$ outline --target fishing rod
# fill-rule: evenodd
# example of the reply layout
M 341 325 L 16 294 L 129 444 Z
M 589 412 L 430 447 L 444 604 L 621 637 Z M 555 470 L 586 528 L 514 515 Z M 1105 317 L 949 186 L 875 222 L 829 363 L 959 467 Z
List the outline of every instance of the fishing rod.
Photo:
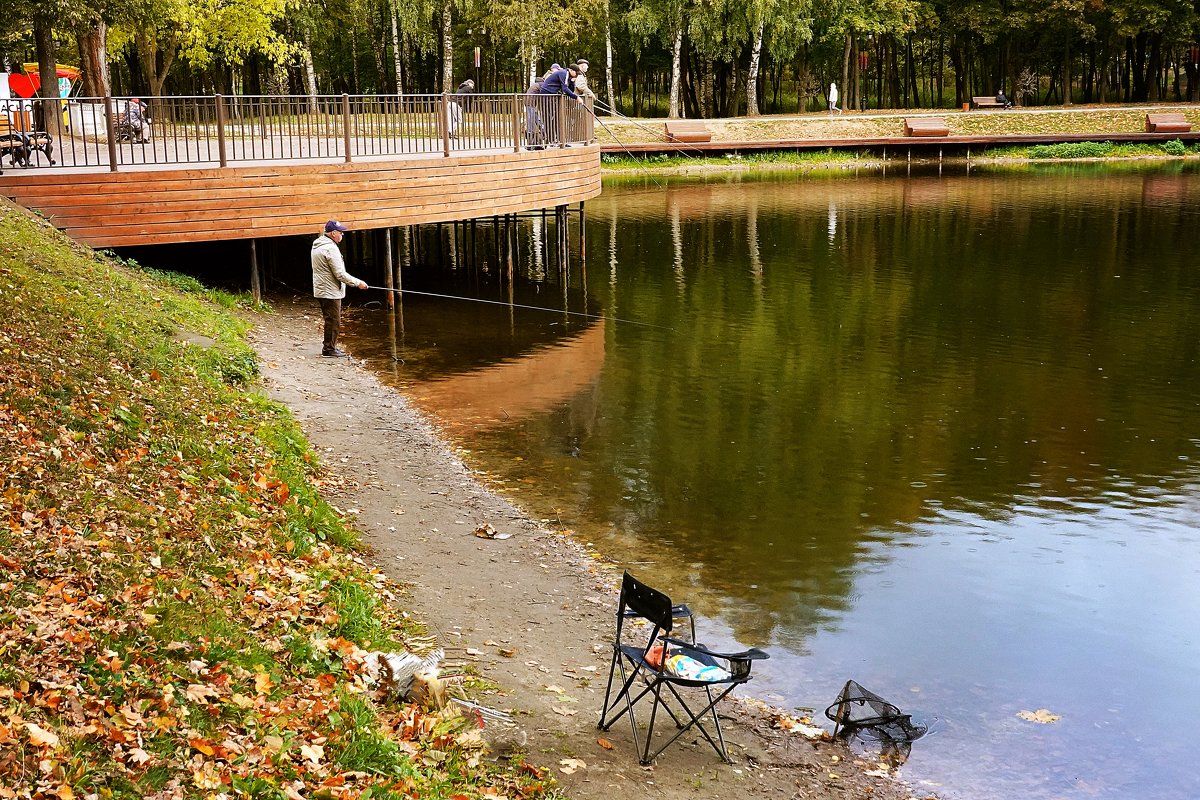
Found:
M 673 330 L 665 326 L 621 318 L 561 310 L 537 306 L 451 295 L 418 291 L 407 289 L 397 289 L 370 285 L 366 288 L 403 295 L 407 294 L 472 302 L 541 311 L 558 314 L 564 314 L 592 319 L 624 323 L 653 328 L 668 330 Z
M 632 153 L 629 149 L 616 135 L 595 113 L 589 109 L 593 119 L 605 129 L 625 152 L 628 157 L 635 162 L 639 162 L 645 164 L 646 159 L 640 159 Z M 648 172 L 647 176 L 660 189 L 665 191 L 666 187 L 654 177 L 653 172 Z

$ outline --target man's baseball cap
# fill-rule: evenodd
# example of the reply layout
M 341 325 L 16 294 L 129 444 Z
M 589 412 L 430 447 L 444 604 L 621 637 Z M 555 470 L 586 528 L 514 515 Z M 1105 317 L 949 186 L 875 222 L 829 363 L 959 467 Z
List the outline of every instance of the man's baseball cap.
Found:
M 334 231 L 346 232 L 350 229 L 336 220 L 330 220 L 325 223 L 324 230 L 327 233 Z

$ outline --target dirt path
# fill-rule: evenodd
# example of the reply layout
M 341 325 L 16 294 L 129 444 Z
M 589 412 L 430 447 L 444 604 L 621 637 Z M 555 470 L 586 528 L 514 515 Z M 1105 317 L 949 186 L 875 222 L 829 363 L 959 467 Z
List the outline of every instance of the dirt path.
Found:
M 734 766 L 724 765 L 704 741 L 687 734 L 648 768 L 640 767 L 625 719 L 603 735 L 595 727 L 604 692 L 619 570 L 590 558 L 578 544 L 543 527 L 479 482 L 415 409 L 355 360 L 320 358 L 320 319 L 305 300 L 257 318 L 252 340 L 262 359 L 264 387 L 273 398 L 289 406 L 334 479 L 327 499 L 351 515 L 381 570 L 410 587 L 412 611 L 438 635 L 450 663 L 471 665 L 502 691 L 474 699 L 489 707 L 512 710 L 526 733 L 528 760 L 553 770 L 573 800 L 610 800 L 632 790 L 636 797 L 651 791 L 666 800 L 710 794 L 726 797 L 819 798 L 876 798 L 892 800 L 914 796 L 908 788 L 877 773 L 878 765 L 854 758 L 842 745 L 818 742 L 773 727 L 770 715 L 746 703 L 722 703 L 723 726 Z M 484 522 L 512 538 L 489 540 L 471 535 Z M 563 759 L 583 761 L 570 775 L 561 771 Z M 597 742 L 601 736 L 614 747 L 608 751 Z

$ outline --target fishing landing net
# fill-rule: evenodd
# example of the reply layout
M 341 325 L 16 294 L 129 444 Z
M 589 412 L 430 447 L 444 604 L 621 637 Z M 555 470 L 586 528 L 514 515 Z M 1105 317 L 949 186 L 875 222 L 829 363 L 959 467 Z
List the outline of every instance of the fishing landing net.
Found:
M 847 736 L 856 735 L 877 741 L 884 746 L 905 746 L 925 735 L 927 726 L 912 722 L 911 715 L 903 714 L 900 709 L 852 680 L 848 680 L 835 702 L 825 710 L 825 715 L 835 723 L 834 736 Z

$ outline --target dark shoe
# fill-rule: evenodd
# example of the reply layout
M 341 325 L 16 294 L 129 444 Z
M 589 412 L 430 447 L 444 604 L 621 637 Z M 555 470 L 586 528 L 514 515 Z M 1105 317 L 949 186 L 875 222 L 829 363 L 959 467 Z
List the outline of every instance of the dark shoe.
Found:
M 340 348 L 336 348 L 333 352 L 325 351 L 322 352 L 322 356 L 332 358 L 348 357 L 348 353 Z

